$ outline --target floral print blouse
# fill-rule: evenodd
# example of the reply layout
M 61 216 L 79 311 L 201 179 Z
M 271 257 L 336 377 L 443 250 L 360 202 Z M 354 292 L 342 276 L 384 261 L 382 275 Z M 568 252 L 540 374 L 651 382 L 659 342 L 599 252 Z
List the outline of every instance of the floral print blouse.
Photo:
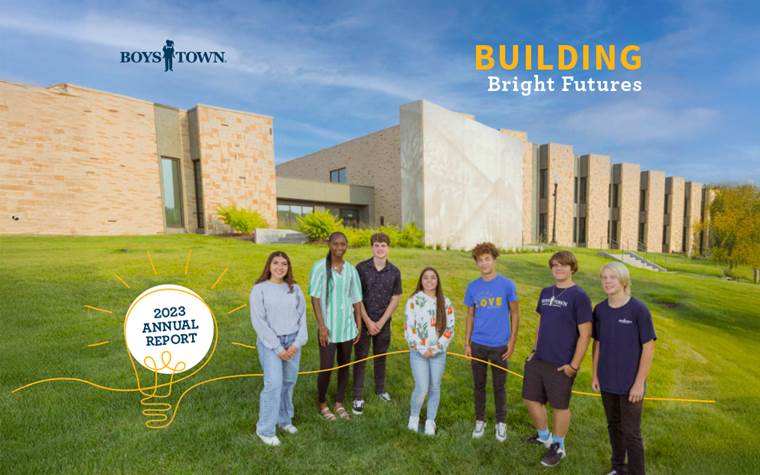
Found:
M 425 354 L 429 348 L 434 355 L 445 351 L 453 336 L 455 323 L 454 310 L 449 299 L 445 297 L 446 321 L 446 327 L 440 338 L 436 329 L 436 298 L 428 296 L 424 292 L 420 291 L 408 299 L 406 303 L 404 329 L 405 337 L 412 351 L 416 350 L 421 354 Z

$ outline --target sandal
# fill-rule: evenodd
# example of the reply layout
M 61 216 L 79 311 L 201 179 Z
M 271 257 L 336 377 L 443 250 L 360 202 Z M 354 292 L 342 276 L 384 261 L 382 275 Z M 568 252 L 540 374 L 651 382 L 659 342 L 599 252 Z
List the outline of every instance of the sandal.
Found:
M 345 407 L 341 405 L 342 406 L 337 406 L 335 407 L 335 411 L 340 418 L 346 420 L 350 420 L 350 416 L 346 410 Z
M 331 411 L 329 407 L 330 406 L 325 406 L 319 411 L 323 419 L 327 421 L 334 421 L 336 420 L 336 416 Z

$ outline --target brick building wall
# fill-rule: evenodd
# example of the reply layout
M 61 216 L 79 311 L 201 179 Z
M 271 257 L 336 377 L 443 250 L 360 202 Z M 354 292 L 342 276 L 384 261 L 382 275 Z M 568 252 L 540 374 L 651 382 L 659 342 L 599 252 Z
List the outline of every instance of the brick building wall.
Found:
M 201 161 L 203 208 L 206 232 L 215 233 L 227 231 L 228 227 L 218 220 L 217 207 L 230 205 L 259 211 L 272 227 L 276 227 L 276 180 L 274 164 L 272 117 L 235 111 L 203 105 L 198 105 L 188 113 L 193 116 L 193 127 L 197 127 L 197 152 Z M 195 133 L 191 126 L 190 133 Z
M 375 187 L 375 210 L 372 225 L 379 225 L 382 216 L 386 225 L 401 225 L 401 173 L 400 150 L 400 126 L 397 125 L 278 165 L 276 170 L 279 176 L 305 179 L 329 182 L 330 171 L 345 167 L 349 184 Z
M 667 233 L 664 237 L 666 242 L 663 248 L 663 252 L 683 252 L 682 239 L 683 234 L 684 200 L 684 179 L 680 177 L 667 177 L 665 185 L 667 208 L 668 211 L 665 216 L 664 221 L 667 226 Z
M 0 233 L 64 234 L 79 235 L 154 234 L 164 231 L 153 103 L 67 84 L 41 88 L 0 81 L 0 229 Z
M 637 251 L 638 243 L 639 206 L 640 194 L 640 168 L 639 164 L 624 163 L 614 165 L 620 169 L 619 210 L 619 240 L 621 249 Z
M 590 248 L 607 248 L 607 229 L 609 217 L 609 209 L 608 198 L 611 167 L 609 157 L 605 155 L 588 154 L 581 157 L 581 161 L 586 161 L 588 165 L 586 219 L 586 245 Z
M 662 252 L 664 215 L 665 183 L 665 173 L 658 171 L 645 171 L 641 173 L 641 186 L 645 196 L 645 209 L 641 211 L 640 222 L 644 223 L 644 231 L 643 243 L 646 251 L 651 252 Z

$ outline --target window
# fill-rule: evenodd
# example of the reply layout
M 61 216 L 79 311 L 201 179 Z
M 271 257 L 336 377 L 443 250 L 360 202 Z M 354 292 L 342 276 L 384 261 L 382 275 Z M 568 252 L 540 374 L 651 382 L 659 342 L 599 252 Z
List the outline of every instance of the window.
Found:
M 669 208 L 670 194 L 665 194 L 664 207 L 664 214 L 667 215 L 669 214 Z
M 578 243 L 581 244 L 585 244 L 586 242 L 586 217 L 582 217 L 578 219 Z
M 539 242 L 546 242 L 547 236 L 547 213 L 539 213 Z
M 547 169 L 541 169 L 539 173 L 539 198 L 547 198 Z
M 197 223 L 197 228 L 204 228 L 203 201 L 202 183 L 201 164 L 199 159 L 194 159 L 193 164 L 194 183 L 196 207 Z
M 576 243 L 578 242 L 578 221 L 579 220 L 575 219 L 573 221 L 573 242 Z
M 644 222 L 640 222 L 642 223 L 639 223 L 638 237 L 638 242 L 642 244 L 645 240 L 645 233 L 646 229 L 645 226 L 646 226 Z
M 611 198 L 612 202 L 611 207 L 614 208 L 618 208 L 619 206 L 619 184 L 613 184 L 611 188 L 611 194 L 612 192 Z
M 663 237 L 662 242 L 663 246 L 668 246 L 669 242 L 669 227 L 666 223 L 663 227 Z
M 611 235 L 610 235 L 612 244 L 613 243 L 617 243 L 618 239 L 618 221 L 616 220 L 612 220 L 611 223 L 610 227 Z
M 330 171 L 330 182 L 335 183 L 347 183 L 346 167 L 341 168 Z
M 340 208 L 339 212 L 339 216 L 345 226 L 353 227 L 357 227 L 359 223 L 358 211 L 354 209 Z
M 314 212 L 314 204 L 298 204 L 278 203 L 277 208 L 278 226 L 288 227 L 289 226 L 295 226 L 297 223 L 297 218 Z
M 640 211 L 646 211 L 647 207 L 647 190 L 640 190 Z
M 587 203 L 587 177 L 581 177 L 579 183 L 579 201 L 582 205 Z
M 574 203 L 578 204 L 579 200 L 579 178 L 575 176 L 574 181 Z
M 183 223 L 182 216 L 181 189 L 179 159 L 161 157 L 161 177 L 163 192 L 165 223 L 167 227 L 182 227 Z

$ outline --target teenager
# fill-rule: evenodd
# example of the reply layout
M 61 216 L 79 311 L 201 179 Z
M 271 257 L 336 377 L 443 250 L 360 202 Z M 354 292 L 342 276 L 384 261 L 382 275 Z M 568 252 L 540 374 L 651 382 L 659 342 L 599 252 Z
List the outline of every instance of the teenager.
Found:
M 525 363 L 522 396 L 537 432 L 524 440 L 531 444 L 542 444 L 548 449 L 539 462 L 546 467 L 557 466 L 566 455 L 565 438 L 568 431 L 571 417 L 569 406 L 573 384 L 588 347 L 592 332 L 592 312 L 591 301 L 583 289 L 574 283 L 573 276 L 578 270 L 577 260 L 571 251 L 560 251 L 550 256 L 549 265 L 555 284 L 542 290 L 535 310 L 540 316 L 534 349 Z M 553 413 L 553 433 L 549 432 L 547 412 L 545 406 L 547 402 L 551 405 Z
M 297 432 L 297 428 L 291 423 L 294 414 L 293 397 L 293 390 L 298 376 L 301 351 L 307 340 L 306 303 L 301 289 L 294 281 L 291 263 L 286 253 L 275 251 L 270 254 L 262 272 L 251 291 L 249 299 L 252 324 L 257 334 L 257 349 L 261 366 L 264 373 L 264 386 L 260 394 L 259 417 L 256 427 L 256 434 L 268 446 L 276 446 L 281 443 L 276 434 L 276 424 L 285 432 L 293 434 Z
M 612 453 L 611 457 L 612 473 L 645 474 L 644 447 L 640 429 L 646 383 L 652 364 L 656 336 L 651 315 L 645 304 L 631 296 L 631 282 L 628 270 L 621 262 L 610 262 L 601 268 L 601 285 L 608 298 L 595 306 L 593 316 L 593 368 L 592 387 L 594 391 L 600 391 L 607 420 L 609 437 Z
M 330 235 L 328 242 L 329 250 L 325 259 L 318 260 L 312 267 L 310 274 L 309 292 L 318 327 L 320 370 L 334 367 L 337 353 L 337 366 L 350 363 L 352 347 L 358 340 L 359 330 L 361 326 L 361 286 L 356 268 L 343 258 L 347 248 L 347 238 L 342 232 L 336 232 Z M 349 366 L 338 369 L 338 381 L 335 399 L 335 414 L 330 409 L 327 402 L 327 392 L 332 371 L 326 371 L 319 374 L 317 379 L 319 411 L 325 420 L 334 421 L 337 415 L 343 419 L 349 419 L 350 417 L 343 404 L 349 377 Z
M 519 312 L 516 286 L 512 280 L 496 273 L 496 262 L 499 252 L 493 243 L 485 242 L 477 245 L 472 251 L 472 255 L 482 276 L 471 282 L 466 289 L 464 303 L 468 307 L 465 341 L 465 355 L 492 363 L 492 374 L 496 421 L 495 436 L 498 441 L 503 442 L 507 438 L 506 423 L 506 392 L 505 388 L 507 361 L 514 351 L 519 325 Z M 484 434 L 486 424 L 485 413 L 487 374 L 487 364 L 481 361 L 471 360 L 473 378 L 475 414 L 476 422 L 472 434 L 472 438 L 481 438 Z
M 424 434 L 432 436 L 436 433 L 436 417 L 440 399 L 440 387 L 446 360 L 446 350 L 453 336 L 455 323 L 454 310 L 449 299 L 444 296 L 439 274 L 434 268 L 428 267 L 421 272 L 415 291 L 406 303 L 404 330 L 405 336 L 410 349 L 410 364 L 415 386 L 411 398 L 408 428 L 416 433 L 419 428 L 419 416 L 426 396 L 428 396 L 427 411 Z
M 387 353 L 391 339 L 391 318 L 399 303 L 402 290 L 400 270 L 389 261 L 390 237 L 384 233 L 376 233 L 371 236 L 372 258 L 363 261 L 356 266 L 360 279 L 363 299 L 362 308 L 362 318 L 364 323 L 360 332 L 360 338 L 355 348 L 355 358 L 358 362 L 353 365 L 353 399 L 352 409 L 353 413 L 359 415 L 363 413 L 364 405 L 363 395 L 364 377 L 366 362 L 361 360 L 367 357 L 371 344 L 374 356 Z M 382 401 L 390 401 L 390 394 L 385 390 L 386 356 L 381 356 L 373 359 L 375 392 Z

